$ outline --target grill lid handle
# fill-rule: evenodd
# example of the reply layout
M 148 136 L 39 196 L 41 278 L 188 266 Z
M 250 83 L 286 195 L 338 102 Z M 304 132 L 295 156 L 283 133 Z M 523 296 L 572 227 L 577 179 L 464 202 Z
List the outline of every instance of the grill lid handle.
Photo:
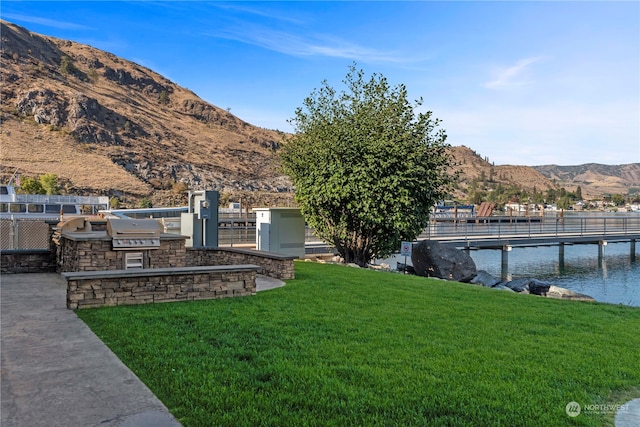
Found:
M 149 235 L 156 235 L 157 233 L 153 231 L 116 231 L 115 233 L 119 235 L 121 234 L 124 235 L 140 235 L 144 234 Z

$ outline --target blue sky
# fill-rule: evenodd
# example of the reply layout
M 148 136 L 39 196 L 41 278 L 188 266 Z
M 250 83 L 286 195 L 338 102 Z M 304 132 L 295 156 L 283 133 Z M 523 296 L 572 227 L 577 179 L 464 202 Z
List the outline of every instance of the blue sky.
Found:
M 496 164 L 540 165 L 545 164 L 573 165 L 592 162 L 610 164 L 640 162 L 640 1 L 566 2 L 547 1 L 529 2 L 506 1 L 494 2 L 222 2 L 182 1 L 40 2 L 3 0 L 0 9 L 2 18 L 35 32 L 87 44 L 150 68 L 215 105 L 225 109 L 252 124 L 272 129 L 291 131 L 288 121 L 306 97 L 326 79 L 333 88 L 342 89 L 342 81 L 353 61 L 368 74 L 381 73 L 394 85 L 405 84 L 411 99 L 424 98 L 423 108 L 442 120 L 451 145 L 466 145 Z

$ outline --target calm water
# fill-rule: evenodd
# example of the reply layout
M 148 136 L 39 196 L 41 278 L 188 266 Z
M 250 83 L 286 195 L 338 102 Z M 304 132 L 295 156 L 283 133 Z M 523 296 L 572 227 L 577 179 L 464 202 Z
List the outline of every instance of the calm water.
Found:
M 630 261 L 630 243 L 609 243 L 605 248 L 604 256 L 599 263 L 598 256 L 598 248 L 597 244 L 583 245 L 565 245 L 564 266 L 560 266 L 557 246 L 546 247 L 514 248 L 509 254 L 509 278 L 532 277 L 572 290 L 589 295 L 601 302 L 629 305 L 640 307 L 640 256 L 637 252 L 635 262 Z M 501 273 L 501 250 L 479 250 L 469 252 L 479 270 L 485 270 L 498 278 Z
M 640 247 L 636 246 L 636 259 L 633 263 L 630 259 L 630 243 L 609 243 L 605 248 L 605 253 L 600 263 L 598 259 L 598 244 L 582 245 L 565 245 L 564 256 L 564 267 L 559 264 L 559 250 L 558 246 L 544 247 L 515 248 L 509 253 L 508 278 L 532 277 L 578 292 L 586 294 L 601 302 L 634 306 L 640 307 Z M 476 250 L 469 252 L 478 270 L 484 270 L 497 277 L 501 276 L 501 250 Z M 385 261 L 395 268 L 395 261 L 404 262 L 404 257 L 398 256 Z

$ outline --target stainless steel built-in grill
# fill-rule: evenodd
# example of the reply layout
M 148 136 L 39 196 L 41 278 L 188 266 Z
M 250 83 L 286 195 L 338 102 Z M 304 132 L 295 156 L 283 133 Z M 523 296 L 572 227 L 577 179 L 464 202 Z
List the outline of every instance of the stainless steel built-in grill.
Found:
M 107 231 L 112 240 L 112 244 L 113 250 L 128 250 L 155 249 L 160 247 L 160 234 L 163 229 L 159 221 L 152 219 L 108 219 Z

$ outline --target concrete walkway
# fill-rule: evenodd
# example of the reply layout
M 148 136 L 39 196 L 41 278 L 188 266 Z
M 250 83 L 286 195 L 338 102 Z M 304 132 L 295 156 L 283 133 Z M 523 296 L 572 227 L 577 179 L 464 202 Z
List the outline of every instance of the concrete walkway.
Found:
M 1 383 L 0 422 L 3 427 L 67 427 L 71 426 L 86 427 L 179 427 L 180 425 L 161 402 L 93 333 L 72 311 L 66 308 L 66 282 L 57 274 L 8 274 L 0 276 L 0 299 L 1 321 L 0 351 Z
M 622 408 L 616 413 L 615 418 L 615 427 L 636 427 L 640 426 L 640 398 L 637 398 L 630 401 L 623 405 L 624 406 L 623 410 Z
M 285 282 L 281 280 L 262 275 L 256 275 L 256 292 L 258 292 L 273 289 L 284 286 Z

